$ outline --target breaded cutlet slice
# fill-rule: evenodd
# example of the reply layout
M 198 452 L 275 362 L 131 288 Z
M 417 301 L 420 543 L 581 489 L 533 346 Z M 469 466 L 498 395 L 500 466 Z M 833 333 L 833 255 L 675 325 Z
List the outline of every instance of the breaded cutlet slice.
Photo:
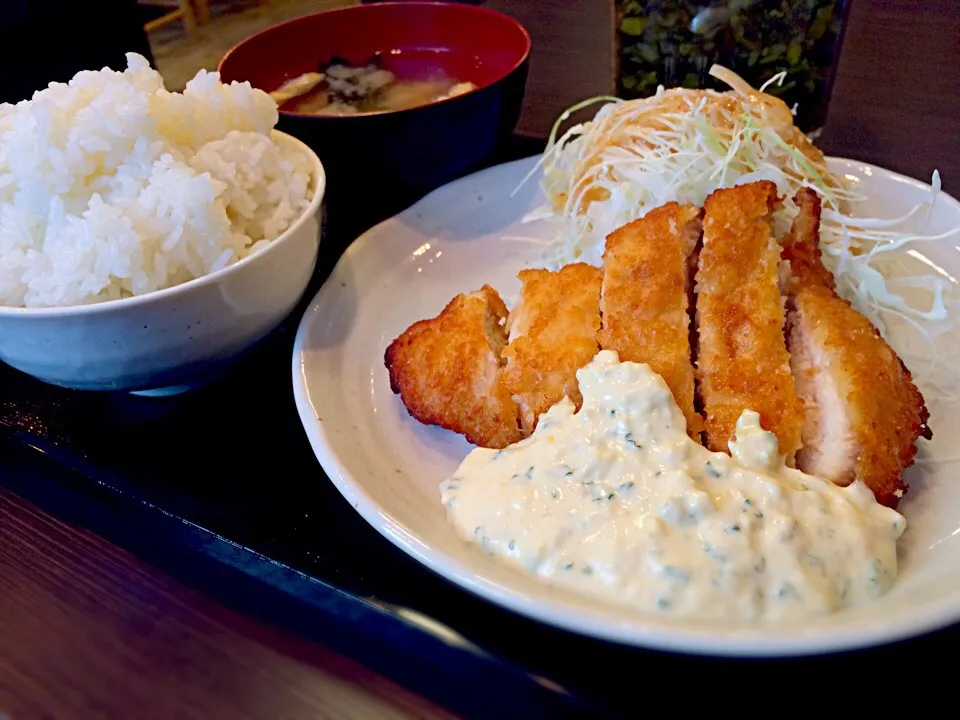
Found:
M 834 276 L 822 261 L 822 255 L 819 245 L 821 206 L 820 199 L 816 192 L 808 188 L 803 188 L 792 198 L 800 211 L 782 242 L 782 259 L 787 267 L 789 280 L 788 287 L 792 290 L 802 286 L 816 285 L 834 290 L 836 285 Z
M 704 205 L 703 238 L 696 280 L 698 332 L 698 373 L 705 418 L 707 448 L 716 451 L 728 451 L 728 441 L 734 438 L 736 422 L 746 408 L 759 412 L 762 427 L 777 436 L 781 452 L 790 464 L 801 443 L 803 404 L 796 393 L 784 336 L 784 305 L 779 283 L 780 247 L 771 229 L 771 215 L 778 201 L 777 188 L 773 182 L 763 181 L 713 192 Z
M 665 380 L 686 419 L 688 435 L 698 440 L 704 424 L 694 405 L 695 385 L 690 342 L 690 302 L 696 248 L 700 238 L 702 211 L 698 207 L 671 202 L 648 212 L 645 216 L 618 229 L 607 237 L 603 256 L 604 270 L 601 299 L 602 327 L 599 336 L 600 348 L 617 351 L 620 360 L 647 364 Z
M 506 344 L 505 320 L 509 312 L 494 288 L 485 285 L 480 291 L 456 296 L 437 317 L 416 322 L 391 343 L 385 353 L 385 364 L 388 369 L 392 391 L 399 394 L 409 413 L 422 423 L 437 425 L 461 434 L 474 445 L 491 448 L 503 448 L 521 439 L 517 406 L 503 383 L 500 353 Z
M 600 328 L 600 292 L 604 271 L 581 262 L 566 266 L 555 272 L 540 269 L 522 270 L 518 276 L 522 284 L 520 298 L 508 321 L 509 343 L 502 353 L 505 360 L 504 384 L 520 408 L 521 426 L 524 434 L 533 433 L 538 417 L 567 395 L 579 408 L 582 402 L 575 372 L 590 362 L 599 349 L 597 336 Z
M 843 485 L 859 479 L 872 490 L 880 503 L 895 508 L 906 489 L 901 474 L 913 462 L 918 437 L 931 438 L 927 408 L 906 367 L 869 320 L 836 294 L 834 277 L 822 263 L 819 247 L 820 200 L 812 190 L 801 190 L 795 200 L 801 211 L 784 243 L 783 256 L 791 268 L 788 304 L 788 345 L 797 389 L 806 406 L 802 448 L 795 458 L 799 469 Z

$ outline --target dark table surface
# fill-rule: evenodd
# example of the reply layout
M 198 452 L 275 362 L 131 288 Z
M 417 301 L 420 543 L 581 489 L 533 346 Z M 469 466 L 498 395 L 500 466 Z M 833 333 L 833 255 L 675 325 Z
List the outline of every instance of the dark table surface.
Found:
M 686 707 L 732 689 L 737 706 L 767 680 L 781 696 L 788 678 L 792 704 L 806 697 L 795 689 L 810 679 L 867 677 L 873 698 L 939 663 L 960 638 L 956 628 L 900 645 L 847 656 L 759 663 L 724 662 L 638 651 L 570 635 L 511 615 L 453 587 L 415 563 L 366 526 L 324 479 L 294 415 L 287 373 L 297 314 L 220 383 L 188 396 L 161 400 L 67 392 L 39 384 L 7 368 L 0 368 L 0 491 L 0 713 L 19 718 L 160 717 L 444 717 L 447 711 L 464 716 L 552 717 L 599 714 L 634 716 L 645 703 L 652 684 L 672 678 L 696 683 L 688 690 L 669 691 Z M 904 1 L 854 0 L 827 126 L 819 144 L 829 153 L 864 159 L 924 179 L 938 166 L 950 192 L 960 195 L 960 4 L 953 0 Z M 486 4 L 516 15 L 530 27 L 536 46 L 520 134 L 542 139 L 558 112 L 577 99 L 613 89 L 612 5 L 604 0 L 528 3 L 517 0 L 492 0 Z M 504 158 L 533 152 L 538 144 L 534 139 L 504 150 Z M 313 291 L 336 260 L 328 243 Z M 421 616 L 454 628 L 455 634 L 437 633 Z M 259 442 L 235 442 L 255 431 Z

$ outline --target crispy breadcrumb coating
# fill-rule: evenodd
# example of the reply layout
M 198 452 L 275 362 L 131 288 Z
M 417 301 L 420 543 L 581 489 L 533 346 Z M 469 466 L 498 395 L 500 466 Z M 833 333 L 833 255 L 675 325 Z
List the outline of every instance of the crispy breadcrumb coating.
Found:
M 763 181 L 714 192 L 705 201 L 703 242 L 696 281 L 698 332 L 698 372 L 705 416 L 707 447 L 715 451 L 728 451 L 728 441 L 734 437 L 736 422 L 746 408 L 759 412 L 762 428 L 774 433 L 789 464 L 800 447 L 804 403 L 797 397 L 784 337 L 784 305 L 779 285 L 780 247 L 771 230 L 771 215 L 778 200 L 775 183 Z
M 494 289 L 485 285 L 481 290 L 454 298 L 437 317 L 416 322 L 397 338 L 386 350 L 385 361 L 393 391 L 399 395 L 412 416 L 424 424 L 434 424 L 464 435 L 469 442 L 482 447 L 502 448 L 522 439 L 517 406 L 503 382 L 501 352 L 506 343 L 505 322 L 508 310 Z
M 801 211 L 784 243 L 783 257 L 791 265 L 788 324 L 788 342 L 798 390 L 806 405 L 802 450 L 796 455 L 799 469 L 825 477 L 843 486 L 858 479 L 868 486 L 880 503 L 895 508 L 907 488 L 901 474 L 913 462 L 918 437 L 931 438 L 927 408 L 906 367 L 868 319 L 835 293 L 833 276 L 822 264 L 819 246 L 820 201 L 814 191 L 802 190 L 795 199 Z
M 647 364 L 665 380 L 686 419 L 688 435 L 698 440 L 704 424 L 694 405 L 695 385 L 690 343 L 690 299 L 696 248 L 700 239 L 702 211 L 694 206 L 669 203 L 650 211 L 642 218 L 623 226 L 608 236 L 603 256 L 604 268 L 601 302 L 603 325 L 600 335 L 600 348 L 617 351 L 620 360 Z

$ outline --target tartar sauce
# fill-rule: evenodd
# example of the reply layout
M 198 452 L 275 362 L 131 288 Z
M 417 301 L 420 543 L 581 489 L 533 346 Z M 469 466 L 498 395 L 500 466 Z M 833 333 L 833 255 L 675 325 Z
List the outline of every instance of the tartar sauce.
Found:
M 761 429 L 757 413 L 746 410 L 739 420 L 730 455 L 708 451 L 685 435 L 685 420 L 664 381 L 646 365 L 620 361 L 614 352 L 602 351 L 577 374 L 584 404 L 578 413 L 566 398 L 544 414 L 532 436 L 503 450 L 474 449 L 451 478 L 441 484 L 441 499 L 457 532 L 503 561 L 553 584 L 642 611 L 714 619 L 777 619 L 831 611 L 879 596 L 893 584 L 897 570 L 896 542 L 907 524 L 900 514 L 877 503 L 869 489 L 857 482 L 845 488 L 785 466 L 774 435 Z

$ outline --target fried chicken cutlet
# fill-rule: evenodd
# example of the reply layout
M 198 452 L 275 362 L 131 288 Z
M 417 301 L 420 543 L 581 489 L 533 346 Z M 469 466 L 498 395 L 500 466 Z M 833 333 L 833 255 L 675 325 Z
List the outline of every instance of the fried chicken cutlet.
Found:
M 517 405 L 503 382 L 500 353 L 507 342 L 505 324 L 507 309 L 495 289 L 485 285 L 480 291 L 456 296 L 437 317 L 416 322 L 390 344 L 385 353 L 385 364 L 388 370 L 392 390 L 399 395 L 411 415 L 422 423 L 437 425 L 464 435 L 469 442 L 482 447 L 503 448 L 521 439 Z
M 698 333 L 698 372 L 705 417 L 707 447 L 714 451 L 728 451 L 728 441 L 734 437 L 736 423 L 745 408 L 759 412 L 762 427 L 777 436 L 781 452 L 790 464 L 801 443 L 804 403 L 797 397 L 784 336 L 784 303 L 779 285 L 780 247 L 771 230 L 771 215 L 778 201 L 775 183 L 762 181 L 713 192 L 706 200 L 703 227 L 703 242 L 696 281 Z
M 520 408 L 521 427 L 524 435 L 532 434 L 539 416 L 567 395 L 579 409 L 582 401 L 575 372 L 590 362 L 599 349 L 598 336 L 600 325 L 600 295 L 603 270 L 583 263 L 574 263 L 554 272 L 538 269 L 522 270 L 518 276 L 522 284 L 520 298 L 508 321 L 509 343 L 502 353 L 506 363 L 503 375 L 504 384 Z
M 931 438 L 927 409 L 905 366 L 870 321 L 836 294 L 834 277 L 822 263 L 819 247 L 820 200 L 815 192 L 804 188 L 794 199 L 801 211 L 784 242 L 783 257 L 790 263 L 788 342 L 797 389 L 806 404 L 803 446 L 797 456 L 797 467 L 806 472 L 823 476 L 842 486 L 859 479 L 871 489 L 880 503 L 895 508 L 906 489 L 901 473 L 914 461 L 917 437 Z
M 604 272 L 601 295 L 602 327 L 599 337 L 601 348 L 617 351 L 620 360 L 647 364 L 664 379 L 686 418 L 688 435 L 698 440 L 703 427 L 702 419 L 694 405 L 695 383 L 691 358 L 690 325 L 691 278 L 696 262 L 695 250 L 700 238 L 702 210 L 696 207 L 672 202 L 650 211 L 643 217 L 616 230 L 607 237 L 603 256 Z

